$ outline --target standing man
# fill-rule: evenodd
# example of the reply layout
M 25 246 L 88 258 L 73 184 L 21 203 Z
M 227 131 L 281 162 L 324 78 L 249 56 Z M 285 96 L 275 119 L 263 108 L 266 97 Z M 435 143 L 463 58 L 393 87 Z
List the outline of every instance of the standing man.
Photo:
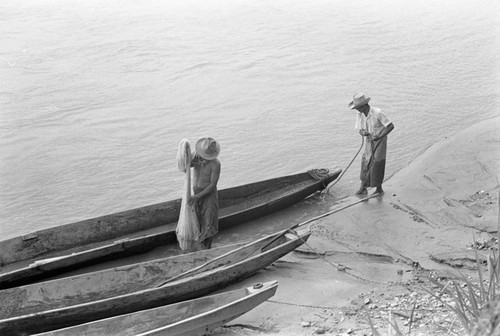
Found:
M 365 139 L 365 151 L 362 157 L 362 163 L 360 176 L 361 182 L 360 188 L 355 195 L 360 195 L 367 194 L 367 187 L 376 187 L 374 194 L 383 194 L 382 184 L 384 179 L 386 159 L 387 140 L 387 136 L 394 128 L 393 124 L 382 110 L 378 108 L 369 106 L 370 97 L 366 97 L 361 92 L 353 96 L 353 100 L 347 106 L 352 110 L 358 110 L 355 127 Z
M 200 240 L 203 249 L 210 249 L 212 244 L 213 237 L 218 231 L 218 213 L 219 207 L 217 185 L 220 176 L 221 164 L 217 158 L 220 152 L 220 144 L 211 137 L 199 139 L 195 146 L 195 154 L 192 163 L 194 169 L 193 176 L 193 188 L 194 194 L 189 201 L 188 204 L 195 207 L 200 226 Z

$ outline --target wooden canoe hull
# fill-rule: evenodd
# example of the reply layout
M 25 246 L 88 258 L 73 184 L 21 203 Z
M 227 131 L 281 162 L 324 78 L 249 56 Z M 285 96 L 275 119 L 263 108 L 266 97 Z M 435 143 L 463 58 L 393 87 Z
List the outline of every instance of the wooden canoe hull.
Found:
M 274 295 L 278 286 L 278 281 L 271 281 L 251 287 L 244 288 L 212 295 L 146 310 L 96 321 L 36 335 L 40 336 L 72 336 L 76 335 L 97 336 L 131 336 L 135 335 L 150 336 L 158 336 L 163 335 L 176 336 L 187 335 L 191 336 L 204 335 L 216 328 L 246 313 Z
M 171 231 L 158 233 L 135 238 L 127 239 L 70 254 L 57 257 L 39 260 L 27 266 L 16 269 L 0 274 L 0 289 L 6 289 L 31 283 L 38 280 L 42 280 L 48 277 L 60 274 L 75 269 L 98 263 L 144 252 L 150 249 L 163 245 L 176 239 L 175 231 Z
M 48 331 L 119 315 L 152 308 L 198 297 L 222 288 L 230 284 L 246 278 L 271 264 L 304 243 L 310 236 L 309 230 L 293 235 L 273 234 L 239 248 L 218 258 L 215 262 L 195 268 L 196 272 L 192 272 L 182 277 L 172 277 L 167 274 L 158 273 L 156 269 L 151 269 L 151 274 L 157 278 L 147 284 L 147 288 L 136 291 L 132 288 L 125 289 L 120 293 L 114 293 L 121 284 L 115 281 L 109 284 L 108 292 L 96 292 L 94 286 L 107 286 L 103 283 L 85 282 L 85 277 L 92 276 L 92 273 L 4 290 L 0 292 L 0 301 L 5 304 L 1 308 L 0 335 L 7 335 L 21 333 L 32 333 Z M 91 296 L 87 293 L 84 297 L 75 296 L 74 291 L 87 289 L 94 291 Z M 124 276 L 132 277 L 136 274 L 129 269 L 123 272 Z M 113 269 L 94 273 L 117 272 Z M 66 292 L 62 287 L 67 288 Z M 142 269 L 147 271 L 147 267 Z
M 162 245 L 176 242 L 175 224 L 178 219 L 181 199 L 170 201 L 47 229 L 0 242 L 0 282 L 0 289 L 23 285 L 87 265 L 148 251 Z M 283 209 L 322 189 L 338 177 L 342 170 L 336 169 L 316 181 L 308 172 L 248 184 L 231 188 L 219 190 L 220 213 L 219 229 L 223 230 Z M 49 259 L 44 262 L 38 259 Z

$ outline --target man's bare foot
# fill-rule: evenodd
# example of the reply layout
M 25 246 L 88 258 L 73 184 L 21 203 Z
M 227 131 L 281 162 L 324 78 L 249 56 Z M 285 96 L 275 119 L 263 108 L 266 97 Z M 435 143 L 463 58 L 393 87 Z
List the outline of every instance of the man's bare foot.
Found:
M 367 189 L 365 188 L 361 188 L 354 194 L 357 195 L 362 195 L 367 194 Z

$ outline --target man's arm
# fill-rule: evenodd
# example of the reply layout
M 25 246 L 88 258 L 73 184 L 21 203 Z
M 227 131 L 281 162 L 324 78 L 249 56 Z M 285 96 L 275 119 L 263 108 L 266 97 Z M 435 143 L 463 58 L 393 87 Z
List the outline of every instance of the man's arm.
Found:
M 390 133 L 394 128 L 394 126 L 392 122 L 389 124 L 388 124 L 378 136 L 372 136 L 370 140 L 375 141 L 377 141 L 381 139 Z
M 191 197 L 188 203 L 189 204 L 191 205 L 198 201 L 201 198 L 211 193 L 217 186 L 218 181 L 220 176 L 221 166 L 220 161 L 216 159 L 210 163 L 211 167 L 210 183 L 201 191 Z

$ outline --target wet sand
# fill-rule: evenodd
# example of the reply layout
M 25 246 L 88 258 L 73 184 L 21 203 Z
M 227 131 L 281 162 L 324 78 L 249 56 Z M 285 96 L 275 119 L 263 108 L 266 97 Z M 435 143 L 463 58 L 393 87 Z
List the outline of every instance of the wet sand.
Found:
M 276 279 L 280 282 L 276 295 L 258 307 L 216 331 L 215 335 L 311 335 L 324 333 L 334 335 L 370 335 L 367 313 L 382 334 L 390 328 L 386 320 L 393 317 L 403 329 L 407 324 L 413 302 L 418 302 L 412 335 L 439 335 L 448 329 L 460 333 L 460 324 L 422 289 L 428 285 L 427 277 L 446 277 L 458 270 L 472 277 L 476 274 L 472 245 L 481 246 L 481 257 L 488 255 L 488 248 L 497 237 L 500 158 L 500 117 L 486 120 L 448 137 L 428 148 L 408 166 L 397 173 L 384 183 L 385 194 L 355 205 L 310 223 L 312 234 L 307 244 L 250 278 L 229 287 L 225 290 Z M 284 227 L 305 221 L 318 213 L 339 209 L 360 199 L 357 195 L 338 200 L 331 195 L 325 199 L 315 196 L 299 206 L 275 215 L 274 220 Z M 290 223 L 290 214 L 296 214 L 294 221 Z M 356 164 L 350 169 L 359 169 Z

